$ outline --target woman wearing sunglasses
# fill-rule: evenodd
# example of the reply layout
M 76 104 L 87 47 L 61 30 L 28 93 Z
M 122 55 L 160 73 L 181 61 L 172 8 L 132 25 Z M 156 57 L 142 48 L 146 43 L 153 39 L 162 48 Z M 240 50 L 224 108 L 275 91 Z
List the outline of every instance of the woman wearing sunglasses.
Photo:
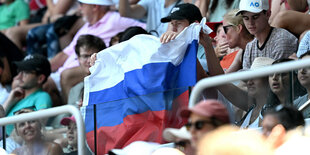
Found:
M 191 144 L 194 149 L 197 146 L 198 142 L 203 135 L 223 125 L 228 124 L 230 123 L 229 119 L 229 115 L 227 110 L 225 106 L 219 101 L 215 100 L 204 100 L 195 105 L 194 107 L 187 109 L 184 110 L 180 113 L 182 117 L 188 118 L 188 122 L 185 126 L 190 132 L 192 137 L 191 138 Z
M 239 9 L 235 9 L 230 11 L 224 15 L 223 20 L 223 29 L 226 35 L 226 39 L 228 43 L 229 48 L 234 48 L 238 47 L 242 49 L 243 50 L 239 50 L 239 51 L 230 67 L 226 70 L 226 73 L 234 72 L 242 68 L 243 51 L 244 51 L 247 44 L 249 42 L 253 40 L 254 36 L 249 33 L 245 26 L 241 15 L 236 15 Z

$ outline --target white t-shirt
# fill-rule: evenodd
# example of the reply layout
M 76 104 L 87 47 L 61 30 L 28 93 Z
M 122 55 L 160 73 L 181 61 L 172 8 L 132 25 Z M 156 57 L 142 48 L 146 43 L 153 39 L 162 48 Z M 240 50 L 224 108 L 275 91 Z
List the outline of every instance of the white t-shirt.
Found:
M 147 13 L 146 18 L 146 29 L 148 32 L 152 30 L 155 30 L 159 34 L 158 38 L 159 37 L 166 31 L 168 27 L 168 23 L 161 23 L 161 18 L 163 18 L 169 15 L 170 12 L 175 5 L 175 3 L 171 5 L 166 8 L 164 7 L 165 1 L 166 0 L 142 0 L 140 1 L 139 1 L 138 5 L 140 5 L 145 9 Z

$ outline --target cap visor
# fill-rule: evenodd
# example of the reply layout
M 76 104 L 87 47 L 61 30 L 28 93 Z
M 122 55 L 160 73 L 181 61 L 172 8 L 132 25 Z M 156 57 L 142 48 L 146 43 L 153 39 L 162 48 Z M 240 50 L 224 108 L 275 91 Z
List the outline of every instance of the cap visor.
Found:
M 32 65 L 29 65 L 29 64 L 22 61 L 16 61 L 12 63 L 16 65 L 18 70 L 32 70 L 34 69 L 30 66 Z

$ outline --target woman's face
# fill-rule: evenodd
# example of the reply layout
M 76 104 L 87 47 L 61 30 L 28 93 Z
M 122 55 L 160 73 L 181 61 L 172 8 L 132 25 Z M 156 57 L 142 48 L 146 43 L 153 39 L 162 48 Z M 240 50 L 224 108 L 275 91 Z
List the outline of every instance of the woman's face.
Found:
M 307 89 L 308 91 L 310 88 L 310 68 L 302 68 L 304 69 L 299 69 L 298 72 L 298 79 L 301 85 Z M 310 55 L 307 55 L 302 58 L 303 59 L 310 59 Z
M 269 76 L 269 85 L 273 93 L 277 95 L 277 96 L 282 95 L 280 96 L 286 95 L 286 90 L 289 90 L 289 73 L 283 73 L 279 74 L 275 73 L 275 74 Z
M 238 42 L 240 35 L 239 37 L 239 32 L 237 30 L 237 26 L 229 24 L 230 23 L 226 23 L 228 22 L 224 20 L 223 23 L 223 28 L 225 31 L 223 32 L 226 32 L 226 39 L 228 43 L 229 47 L 230 48 L 234 48 L 238 46 Z
M 35 121 L 30 121 L 19 123 L 16 124 L 16 126 L 17 134 L 26 142 L 37 140 L 41 135 L 41 127 L 39 122 L 34 120 Z
M 248 94 L 253 97 L 254 97 L 260 94 L 265 94 L 267 90 L 268 86 L 269 87 L 266 79 L 264 78 L 259 78 L 257 79 L 253 79 L 249 80 L 246 82 L 248 91 Z

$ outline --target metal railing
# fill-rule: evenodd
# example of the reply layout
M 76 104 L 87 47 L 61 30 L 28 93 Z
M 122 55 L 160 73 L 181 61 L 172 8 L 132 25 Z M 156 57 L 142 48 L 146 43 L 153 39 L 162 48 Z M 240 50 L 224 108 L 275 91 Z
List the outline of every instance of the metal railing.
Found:
M 239 80 L 244 80 L 262 77 L 270 75 L 276 73 L 281 73 L 285 72 L 302 68 L 309 67 L 310 65 L 310 59 L 305 59 L 303 60 L 293 61 L 281 63 L 273 65 L 267 67 L 263 67 L 258 69 L 239 72 L 210 77 L 201 80 L 196 84 L 191 93 L 190 99 L 189 102 L 189 107 L 191 107 L 195 105 L 198 101 L 199 96 L 202 92 L 204 89 L 225 84 Z
M 27 113 L 10 117 L 1 118 L 0 121 L 0 126 L 4 126 L 5 125 L 18 123 L 32 120 L 36 120 L 39 118 L 41 119 L 50 117 L 65 113 L 71 113 L 75 118 L 77 125 L 77 130 L 78 150 L 78 155 L 83 155 L 86 150 L 85 149 L 85 128 L 81 114 L 79 110 L 75 107 L 71 105 L 67 105 L 63 106 L 41 110 L 29 113 Z

